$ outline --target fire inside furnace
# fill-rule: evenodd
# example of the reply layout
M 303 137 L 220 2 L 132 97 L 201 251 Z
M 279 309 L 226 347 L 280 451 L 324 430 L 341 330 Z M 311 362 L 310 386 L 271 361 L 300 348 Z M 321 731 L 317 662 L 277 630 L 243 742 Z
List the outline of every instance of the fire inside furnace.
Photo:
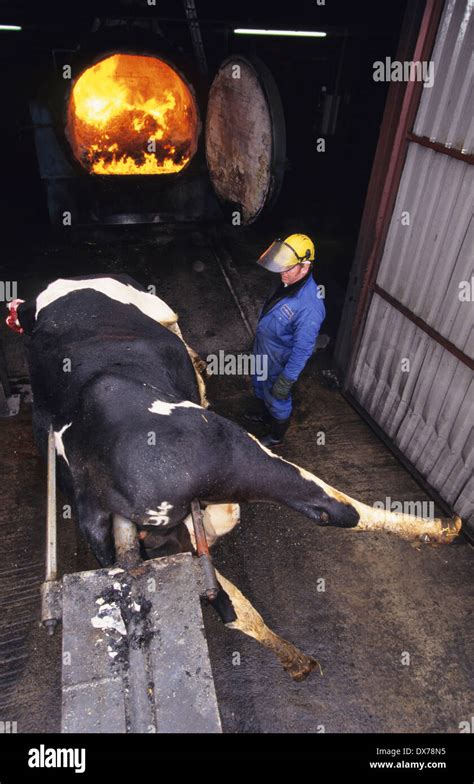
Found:
M 75 157 L 89 173 L 108 175 L 149 174 L 166 174 L 180 172 L 191 159 L 197 149 L 198 117 L 194 98 L 189 88 L 177 72 L 166 63 L 156 57 L 139 55 L 116 54 L 106 58 L 83 72 L 72 89 L 68 110 L 67 135 Z

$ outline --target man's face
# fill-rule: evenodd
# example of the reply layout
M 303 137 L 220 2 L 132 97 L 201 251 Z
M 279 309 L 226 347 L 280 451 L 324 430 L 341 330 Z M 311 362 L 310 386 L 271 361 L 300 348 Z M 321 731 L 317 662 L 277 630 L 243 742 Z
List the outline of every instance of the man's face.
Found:
M 310 266 L 309 264 L 298 264 L 293 267 L 285 271 L 280 274 L 281 279 L 284 284 L 290 285 L 299 281 L 308 273 Z

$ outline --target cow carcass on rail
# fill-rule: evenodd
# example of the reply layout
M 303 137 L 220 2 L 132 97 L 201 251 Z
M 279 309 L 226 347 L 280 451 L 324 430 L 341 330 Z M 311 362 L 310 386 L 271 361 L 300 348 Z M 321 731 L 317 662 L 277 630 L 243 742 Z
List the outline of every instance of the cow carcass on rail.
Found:
M 134 522 L 149 556 L 166 555 L 192 548 L 193 535 L 189 517 L 191 501 L 197 497 L 205 504 L 204 523 L 211 540 L 231 529 L 239 521 L 239 501 L 270 501 L 291 507 L 321 525 L 355 529 L 385 529 L 407 539 L 422 538 L 448 543 L 459 533 L 460 520 L 424 519 L 373 508 L 349 497 L 306 470 L 272 453 L 236 424 L 208 409 L 200 359 L 183 340 L 175 314 L 167 304 L 125 275 L 95 276 L 55 280 L 33 300 L 10 302 L 9 325 L 28 336 L 27 353 L 34 399 L 33 428 L 39 448 L 45 455 L 48 430 L 52 425 L 58 458 L 58 479 L 73 508 L 79 525 L 101 566 L 115 562 L 112 517 L 117 514 Z M 218 574 L 222 591 L 215 604 L 226 624 L 254 637 L 273 650 L 294 679 L 301 679 L 318 664 L 269 630 L 252 606 L 231 582 Z

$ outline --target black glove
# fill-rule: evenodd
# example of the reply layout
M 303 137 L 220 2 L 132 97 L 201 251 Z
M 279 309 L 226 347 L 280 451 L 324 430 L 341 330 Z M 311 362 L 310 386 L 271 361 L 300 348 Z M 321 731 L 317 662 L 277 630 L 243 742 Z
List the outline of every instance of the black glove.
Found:
M 280 374 L 274 383 L 272 388 L 271 393 L 276 399 L 281 400 L 286 400 L 290 393 L 291 388 L 294 382 L 288 379 L 282 374 Z

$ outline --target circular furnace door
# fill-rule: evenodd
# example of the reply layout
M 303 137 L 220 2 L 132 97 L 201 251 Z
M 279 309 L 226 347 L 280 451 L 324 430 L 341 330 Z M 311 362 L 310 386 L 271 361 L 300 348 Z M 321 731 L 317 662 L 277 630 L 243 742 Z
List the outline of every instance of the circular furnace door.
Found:
M 283 111 L 277 87 L 269 70 L 261 61 L 240 56 L 231 56 L 223 62 L 211 86 L 207 110 L 205 143 L 207 163 L 212 183 L 220 199 L 241 209 L 243 224 L 254 222 L 264 208 L 270 207 L 276 199 L 283 179 L 285 156 L 285 127 Z

